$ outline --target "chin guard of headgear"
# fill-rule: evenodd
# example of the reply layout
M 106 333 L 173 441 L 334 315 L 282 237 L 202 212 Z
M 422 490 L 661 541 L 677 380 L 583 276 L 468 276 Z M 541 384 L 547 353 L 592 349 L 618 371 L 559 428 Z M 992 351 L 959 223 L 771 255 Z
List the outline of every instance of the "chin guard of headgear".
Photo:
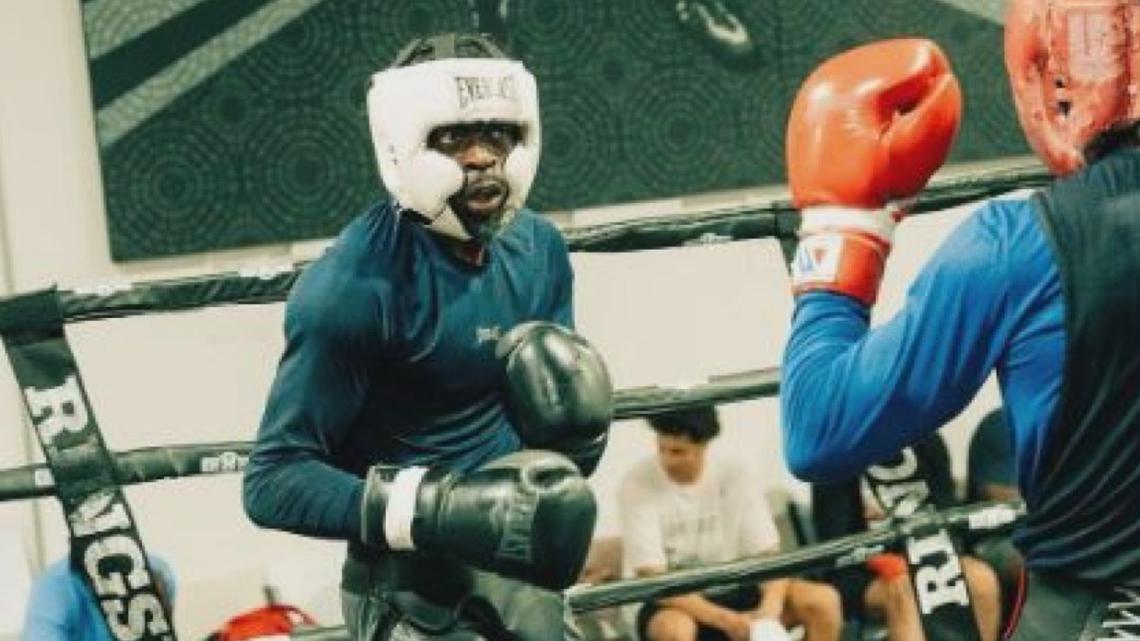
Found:
M 509 187 L 499 228 L 504 227 L 523 204 L 535 177 L 540 154 L 540 128 L 536 79 L 520 62 L 503 57 L 460 58 L 446 57 L 402 66 L 394 66 L 375 74 L 366 100 L 373 142 L 381 176 L 385 187 L 401 206 L 414 211 L 424 218 L 429 229 L 442 235 L 465 241 L 474 239 L 447 201 L 464 186 L 464 171 L 455 160 L 427 146 L 428 135 L 436 127 L 456 124 L 507 123 L 520 127 L 521 139 L 504 160 L 504 174 Z
M 1140 4 L 1134 0 L 1011 0 L 1007 13 L 1005 31 L 1005 59 L 1018 116 L 1029 144 L 1053 173 L 1064 176 L 1086 165 L 1083 148 L 1099 134 L 1115 126 L 1140 119 Z

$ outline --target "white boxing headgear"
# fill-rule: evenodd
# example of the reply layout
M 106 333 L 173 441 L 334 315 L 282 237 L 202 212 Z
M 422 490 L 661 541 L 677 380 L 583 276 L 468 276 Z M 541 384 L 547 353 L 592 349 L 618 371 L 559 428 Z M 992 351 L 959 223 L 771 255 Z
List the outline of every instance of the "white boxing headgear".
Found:
M 469 58 L 448 57 L 402 66 L 395 66 L 375 74 L 366 100 L 372 136 L 380 173 L 385 187 L 402 207 L 413 210 L 426 219 L 428 228 L 440 234 L 461 240 L 473 238 L 447 201 L 463 187 L 464 171 L 454 159 L 427 146 L 429 132 L 438 127 L 459 124 L 508 123 L 519 127 L 521 139 L 505 158 L 504 172 L 509 188 L 503 211 L 502 227 L 523 204 L 535 177 L 540 154 L 540 130 L 536 80 L 520 62 L 504 58 Z

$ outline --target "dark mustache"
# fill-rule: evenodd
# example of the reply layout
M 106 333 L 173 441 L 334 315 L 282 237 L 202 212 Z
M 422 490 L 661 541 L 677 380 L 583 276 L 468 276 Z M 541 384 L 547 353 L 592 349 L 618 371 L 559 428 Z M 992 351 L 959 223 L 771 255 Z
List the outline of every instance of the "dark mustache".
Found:
M 481 190 L 494 188 L 506 193 L 509 186 L 504 176 L 498 175 L 488 174 L 484 172 L 467 172 L 464 176 L 464 183 L 460 193 L 469 194 Z

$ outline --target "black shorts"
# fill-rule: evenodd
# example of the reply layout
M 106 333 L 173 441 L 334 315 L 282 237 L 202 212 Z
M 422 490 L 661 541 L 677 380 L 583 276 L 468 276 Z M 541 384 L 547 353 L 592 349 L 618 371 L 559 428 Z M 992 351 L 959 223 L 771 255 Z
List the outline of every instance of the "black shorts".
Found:
M 816 579 L 830 584 L 836 589 L 840 596 L 842 612 L 845 619 L 857 619 L 864 620 L 867 616 L 865 598 L 866 592 L 871 583 L 876 579 L 876 575 L 863 566 L 853 566 L 836 571 L 824 576 L 817 577 Z
M 509 638 L 519 641 L 580 641 L 580 634 L 562 595 L 492 573 L 478 571 L 448 560 L 417 553 L 387 553 L 375 558 L 351 547 L 349 556 L 345 561 L 341 584 L 342 610 L 350 638 L 356 641 L 405 641 L 410 639 L 448 641 L 480 641 Z
M 719 592 L 713 595 L 707 596 L 709 600 L 723 607 L 739 611 L 753 610 L 759 605 L 762 593 L 758 586 L 740 586 L 727 592 Z M 647 628 L 651 619 L 662 607 L 658 602 L 650 602 L 643 605 L 638 611 L 636 619 L 636 628 L 638 637 L 643 641 L 648 641 Z M 720 630 L 699 624 L 697 641 L 727 641 L 727 637 Z

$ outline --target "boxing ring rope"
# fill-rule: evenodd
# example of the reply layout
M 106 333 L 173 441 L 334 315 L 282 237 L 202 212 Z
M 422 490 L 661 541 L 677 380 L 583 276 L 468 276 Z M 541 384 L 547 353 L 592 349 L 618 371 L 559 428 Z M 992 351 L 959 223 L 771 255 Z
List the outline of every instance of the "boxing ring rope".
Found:
M 869 555 L 897 548 L 901 541 L 920 532 L 942 529 L 960 532 L 1000 531 L 1013 527 L 1025 510 L 1021 503 L 980 504 L 939 512 L 923 512 L 884 528 L 769 557 L 745 559 L 720 565 L 597 586 L 575 587 L 566 593 L 567 603 L 576 613 L 745 581 L 759 581 L 816 569 L 840 568 L 862 563 Z M 41 292 L 37 296 L 55 301 L 59 321 L 66 324 L 226 305 L 282 302 L 306 263 L 202 276 Z M 759 205 L 712 210 L 683 216 L 663 216 L 562 230 L 572 252 L 619 252 L 764 238 L 795 242 L 798 216 L 788 199 L 773 199 Z M 244 467 L 253 444 L 245 442 L 219 443 L 152 447 L 107 454 L 108 474 L 117 487 L 165 479 L 238 472 Z M 706 404 L 719 404 L 778 395 L 780 375 L 777 367 L 712 377 L 698 384 L 679 386 L 647 386 L 617 391 L 615 398 L 615 418 L 621 420 Z M 917 214 L 936 212 L 1014 190 L 1046 184 L 1050 175 L 1038 165 L 1013 165 L 934 180 L 910 209 Z M 29 465 L 0 471 L 0 502 L 60 495 L 49 465 Z M 335 627 L 293 635 L 297 639 L 344 639 Z M 0 309 L 13 304 L 10 298 L 0 302 Z
M 677 216 L 643 217 L 634 220 L 562 230 L 572 251 L 585 252 L 620 252 L 763 238 L 794 241 L 799 222 L 798 212 L 787 199 L 772 199 L 765 203 L 747 206 L 713 210 Z M 1016 189 L 1038 187 L 1048 183 L 1051 176 L 1041 165 L 1035 163 L 1009 166 L 948 176 L 935 176 L 909 209 L 911 214 L 928 214 L 1006 193 Z
M 194 277 L 130 283 L 125 282 L 58 292 L 62 313 L 67 323 L 134 316 L 142 314 L 181 311 L 220 305 L 273 303 L 285 300 L 292 285 L 306 264 L 300 263 Z M 634 220 L 564 229 L 563 233 L 572 252 L 596 253 L 633 251 L 730 241 L 769 238 L 790 242 L 796 238 L 798 215 L 788 199 L 773 199 L 757 205 L 713 210 L 680 216 L 645 217 Z M 1015 189 L 1040 186 L 1048 183 L 1049 175 L 1040 165 L 1026 164 L 935 178 L 910 209 L 913 214 L 926 214 L 1006 193 Z
M 113 453 L 114 476 L 120 485 L 135 485 L 160 480 L 212 474 L 239 472 L 244 468 L 253 445 L 249 442 L 227 442 L 221 443 L 149 447 Z M 0 502 L 54 496 L 56 487 L 50 468 L 43 463 L 0 470 Z
M 645 416 L 670 410 L 774 396 L 779 390 L 779 371 L 777 367 L 709 378 L 707 382 L 686 387 L 649 386 L 620 390 L 615 393 L 615 419 L 619 420 Z M 166 479 L 242 471 L 253 446 L 253 442 L 231 442 L 150 447 L 113 453 L 114 474 L 119 485 L 131 485 Z M 55 487 L 49 467 L 42 463 L 0 470 L 0 502 L 53 496 Z
M 960 534 L 1000 533 L 1010 530 L 1024 514 L 1024 504 L 1020 501 L 987 502 L 952 508 L 938 512 L 923 512 L 876 530 L 839 538 L 776 555 L 749 558 L 705 567 L 671 572 L 663 575 L 619 581 L 608 584 L 570 589 L 566 595 L 572 611 L 582 613 L 616 605 L 656 599 L 683 594 L 716 586 L 758 582 L 799 574 L 811 570 L 839 569 L 863 564 L 870 556 L 895 549 L 906 538 L 941 529 Z
M 839 569 L 862 564 L 870 556 L 896 548 L 905 538 L 941 529 L 956 533 L 998 533 L 1010 530 L 1024 513 L 1024 505 L 1019 501 L 1005 502 L 988 502 L 953 508 L 939 512 L 925 512 L 878 530 L 845 537 L 780 554 L 764 557 L 755 557 L 699 568 L 672 572 L 664 575 L 619 581 L 600 585 L 575 586 L 563 593 L 568 605 L 576 615 L 614 606 L 645 601 L 723 586 L 765 581 L 799 574 L 812 570 Z M 348 639 L 344 627 L 327 627 L 307 631 L 297 630 L 289 638 L 298 641 L 344 641 Z

